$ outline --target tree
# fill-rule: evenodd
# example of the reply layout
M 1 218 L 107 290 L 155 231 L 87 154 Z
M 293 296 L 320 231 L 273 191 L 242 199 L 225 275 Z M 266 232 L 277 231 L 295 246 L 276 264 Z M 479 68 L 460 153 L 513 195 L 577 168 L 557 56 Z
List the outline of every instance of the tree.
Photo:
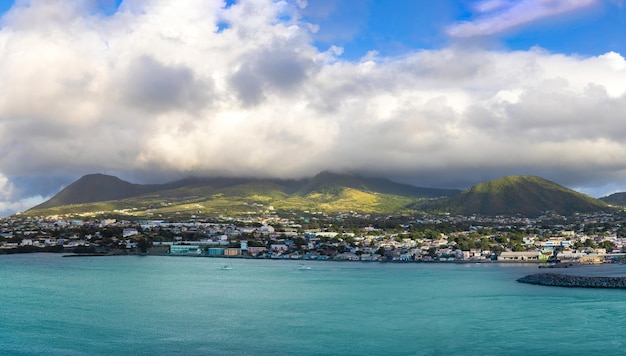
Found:
M 152 246 L 152 242 L 147 239 L 148 238 L 142 237 L 144 238 L 139 239 L 137 243 L 137 247 L 141 253 L 147 253 L 148 248 Z
M 430 247 L 427 252 L 427 253 L 430 257 L 434 257 L 433 258 L 437 256 L 437 248 L 435 247 Z
M 482 238 L 478 246 L 481 250 L 489 250 L 490 248 L 490 242 L 488 238 Z
M 597 246 L 594 241 L 593 239 L 589 238 L 584 241 L 584 246 L 587 247 L 596 248 Z
M 607 250 L 605 251 L 611 251 L 615 248 L 615 244 L 611 241 L 607 240 L 603 240 L 599 245 L 600 248 L 603 248 Z
M 527 250 L 520 244 L 515 244 L 512 246 L 512 250 L 516 252 L 522 252 Z
M 464 235 L 459 235 L 455 237 L 453 241 L 457 243 L 456 244 L 457 249 L 464 251 L 467 251 L 471 249 L 474 249 L 476 246 L 475 240 L 469 238 Z

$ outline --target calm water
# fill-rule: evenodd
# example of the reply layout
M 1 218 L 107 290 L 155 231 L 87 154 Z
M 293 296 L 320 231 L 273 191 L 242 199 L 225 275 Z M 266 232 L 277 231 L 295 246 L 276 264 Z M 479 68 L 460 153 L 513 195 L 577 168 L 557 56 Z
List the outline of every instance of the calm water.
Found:
M 218 270 L 225 260 L 206 258 L 124 256 L 120 257 L 64 258 L 56 254 L 0 255 L 0 353 L 5 354 L 32 354 L 77 355 L 107 354 L 308 355 L 336 354 L 461 355 L 543 354 L 564 355 L 622 355 L 626 349 L 626 290 L 567 289 L 519 284 L 514 279 L 538 271 L 537 266 L 469 264 L 464 265 L 310 262 L 311 270 L 299 271 L 297 261 L 233 260 L 233 270 Z M 561 271 L 592 275 L 626 275 L 625 264 Z

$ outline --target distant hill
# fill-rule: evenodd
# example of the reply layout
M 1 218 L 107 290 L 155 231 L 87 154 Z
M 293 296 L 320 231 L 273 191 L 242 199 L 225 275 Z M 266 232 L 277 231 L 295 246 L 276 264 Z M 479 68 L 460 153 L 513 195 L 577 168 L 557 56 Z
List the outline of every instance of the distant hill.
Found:
M 161 214 L 201 212 L 212 213 L 238 213 L 255 210 L 263 206 L 270 206 L 286 210 L 338 212 L 347 211 L 391 213 L 406 210 L 408 206 L 419 200 L 451 196 L 459 193 L 459 190 L 420 188 L 382 178 L 372 178 L 323 172 L 310 179 L 291 180 L 244 178 L 204 178 L 192 177 L 170 183 L 153 185 L 132 184 L 115 177 L 98 174 L 84 176 L 64 189 L 51 199 L 29 210 L 26 214 L 38 214 L 49 215 L 95 211 L 103 212 L 126 209 L 132 209 L 139 214 Z
M 521 214 L 525 216 L 536 216 L 546 211 L 552 211 L 564 215 L 570 215 L 577 212 L 581 213 L 594 212 L 608 209 L 607 203 L 572 190 L 542 178 L 534 176 L 508 176 L 487 182 L 478 184 L 456 196 L 435 205 L 435 208 L 457 212 L 462 214 L 499 215 L 508 215 Z
M 82 177 L 78 180 L 65 188 L 52 198 L 45 202 L 32 208 L 34 210 L 50 208 L 67 205 L 78 204 L 124 199 L 149 193 L 160 189 L 160 186 L 154 185 L 147 185 L 133 184 L 113 176 L 101 174 L 90 174 Z
M 425 188 L 416 187 L 411 185 L 397 183 L 385 178 L 375 178 L 363 177 L 355 175 L 340 174 L 324 171 L 315 176 L 305 184 L 299 191 L 302 194 L 307 194 L 318 191 L 331 190 L 336 187 L 341 188 L 351 188 L 364 191 L 410 197 L 427 198 L 449 197 L 459 194 L 461 190 L 451 189 Z
M 601 200 L 608 204 L 620 206 L 626 206 L 626 192 L 619 192 L 600 198 L 600 200 Z

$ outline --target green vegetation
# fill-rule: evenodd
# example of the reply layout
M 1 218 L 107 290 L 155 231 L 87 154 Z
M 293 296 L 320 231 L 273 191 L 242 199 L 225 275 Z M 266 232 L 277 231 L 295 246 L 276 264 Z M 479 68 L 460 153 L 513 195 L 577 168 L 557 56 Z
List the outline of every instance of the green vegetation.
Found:
M 618 193 L 615 193 L 605 197 L 600 198 L 600 200 L 604 201 L 605 203 L 617 206 L 626 206 L 626 193 L 622 192 Z
M 541 178 L 530 176 L 510 176 L 479 184 L 459 194 L 451 195 L 456 191 L 418 188 L 385 180 L 335 174 L 324 172 L 309 180 L 295 181 L 245 179 L 190 179 L 163 185 L 134 185 L 112 177 L 97 175 L 86 176 L 69 186 L 47 202 L 27 211 L 25 215 L 52 215 L 81 214 L 87 216 L 132 216 L 138 218 L 171 218 L 187 219 L 193 216 L 216 216 L 237 217 L 278 212 L 303 212 L 381 214 L 410 214 L 421 211 L 457 213 L 467 215 L 513 215 L 536 216 L 548 211 L 564 215 L 609 210 L 608 206 L 603 202 Z M 123 198 L 106 199 L 111 196 L 123 196 Z M 103 201 L 94 201 L 100 196 Z
M 363 178 L 356 176 L 341 175 L 324 172 L 307 181 L 256 180 L 252 179 L 192 179 L 159 186 L 155 185 L 147 186 L 133 185 L 113 177 L 98 175 L 85 176 L 75 183 L 69 186 L 47 202 L 27 211 L 25 215 L 46 215 L 83 214 L 89 216 L 127 216 L 156 218 L 177 216 L 181 218 L 188 218 L 193 215 L 208 215 L 241 216 L 276 211 L 339 213 L 357 212 L 362 213 L 401 213 L 414 211 L 408 207 L 426 197 L 451 195 L 457 191 L 414 187 L 382 179 Z M 126 193 L 126 197 L 118 199 L 106 199 L 111 196 L 122 196 Z M 100 195 L 104 201 L 93 202 Z M 138 194 L 142 191 L 148 193 Z
M 499 215 L 511 215 L 520 214 L 526 216 L 536 216 L 546 211 L 551 211 L 565 215 L 570 215 L 576 213 L 584 213 L 610 209 L 604 202 L 574 191 L 542 178 L 533 176 L 509 176 L 478 184 L 450 199 L 433 206 L 439 209 L 464 214 Z

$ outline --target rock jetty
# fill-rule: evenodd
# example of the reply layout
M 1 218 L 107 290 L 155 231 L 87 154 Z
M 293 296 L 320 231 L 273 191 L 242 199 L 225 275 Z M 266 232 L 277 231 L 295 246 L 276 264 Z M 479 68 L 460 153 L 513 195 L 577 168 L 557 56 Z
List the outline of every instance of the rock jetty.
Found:
M 536 274 L 528 275 L 517 280 L 518 282 L 532 284 L 550 286 L 554 286 L 576 288 L 611 288 L 626 289 L 626 277 L 599 277 L 577 276 L 561 274 L 542 273 L 540 274 Z

